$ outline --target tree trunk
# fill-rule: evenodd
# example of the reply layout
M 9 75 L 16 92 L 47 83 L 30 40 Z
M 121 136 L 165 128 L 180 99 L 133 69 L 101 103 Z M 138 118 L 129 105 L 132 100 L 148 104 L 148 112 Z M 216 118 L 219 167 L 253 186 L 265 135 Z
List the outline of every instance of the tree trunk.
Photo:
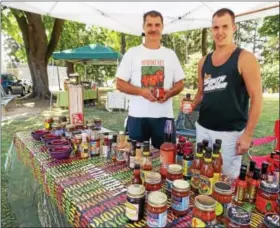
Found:
M 121 53 L 124 54 L 125 54 L 126 50 L 126 43 L 125 34 L 123 33 L 121 33 Z
M 207 28 L 203 28 L 202 31 L 202 44 L 201 49 L 202 47 L 201 51 L 202 49 L 202 56 L 205 56 L 207 53 Z
M 47 38 L 46 31 L 42 18 L 39 14 L 30 13 L 28 12 L 11 9 L 13 14 L 16 19 L 20 29 L 21 30 L 30 71 L 33 84 L 33 91 L 31 96 L 36 98 L 43 99 L 49 98 L 50 94 L 48 80 L 48 74 L 47 69 L 48 61 L 58 42 L 62 31 L 64 20 L 59 19 L 55 19 L 54 22 L 51 36 L 49 42 Z

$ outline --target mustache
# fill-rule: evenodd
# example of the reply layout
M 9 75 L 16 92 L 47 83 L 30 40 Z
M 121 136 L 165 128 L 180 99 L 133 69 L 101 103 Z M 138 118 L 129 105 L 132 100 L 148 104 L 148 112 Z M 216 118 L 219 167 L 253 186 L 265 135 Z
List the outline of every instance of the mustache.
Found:
M 157 31 L 152 31 L 147 33 L 150 35 L 157 35 L 161 34 Z

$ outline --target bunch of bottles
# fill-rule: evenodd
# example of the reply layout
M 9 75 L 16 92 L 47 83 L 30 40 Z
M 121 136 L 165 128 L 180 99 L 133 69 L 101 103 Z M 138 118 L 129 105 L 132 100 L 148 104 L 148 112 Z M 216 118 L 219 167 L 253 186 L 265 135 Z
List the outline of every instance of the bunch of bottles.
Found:
M 243 164 L 242 165 L 240 170 L 240 174 L 237 181 L 236 185 L 236 189 L 234 199 L 238 204 L 242 204 L 246 201 L 256 204 L 256 209 L 260 212 L 264 214 L 271 212 L 279 212 L 280 203 L 279 178 L 279 170 L 276 169 L 274 165 L 268 162 L 262 162 L 261 169 L 257 167 L 255 161 L 250 161 L 249 167 L 247 170 L 247 165 Z M 271 159 L 274 156 L 278 156 L 278 162 L 280 153 L 271 152 Z

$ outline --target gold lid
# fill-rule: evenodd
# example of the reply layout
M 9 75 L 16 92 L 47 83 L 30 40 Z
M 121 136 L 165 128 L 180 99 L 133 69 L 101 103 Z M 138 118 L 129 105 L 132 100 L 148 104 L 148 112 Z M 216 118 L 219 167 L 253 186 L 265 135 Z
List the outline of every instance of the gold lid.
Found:
M 213 198 L 206 195 L 199 195 L 195 197 L 195 206 L 199 209 L 205 211 L 213 211 L 215 210 L 216 202 Z
M 149 192 L 148 198 L 148 202 L 150 206 L 155 207 L 161 207 L 166 205 L 167 203 L 167 198 L 166 194 L 163 193 L 159 191 L 155 191 L 150 193 Z
M 190 186 L 188 182 L 184 180 L 174 180 L 173 183 L 173 188 L 174 190 L 182 192 L 183 191 L 188 191 L 190 188 Z
M 150 184 L 156 184 L 161 182 L 161 175 L 158 173 L 151 171 L 149 172 L 147 172 L 145 176 L 145 182 L 149 183 Z
M 172 164 L 168 166 L 168 172 L 171 174 L 178 174 L 182 173 L 182 166 L 177 164 Z
M 127 194 L 129 197 L 136 198 L 140 198 L 144 196 L 145 194 L 145 187 L 143 185 L 137 184 L 133 184 L 129 186 L 127 190 Z

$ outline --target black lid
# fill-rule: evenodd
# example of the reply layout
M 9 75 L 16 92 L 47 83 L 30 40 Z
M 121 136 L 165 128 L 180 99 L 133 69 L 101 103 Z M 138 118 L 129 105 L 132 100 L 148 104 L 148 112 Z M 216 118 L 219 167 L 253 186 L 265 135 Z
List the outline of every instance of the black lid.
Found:
M 249 167 L 249 171 L 254 171 L 256 163 L 256 162 L 251 160 L 250 163 Z
M 107 132 L 105 132 L 104 135 L 107 136 L 110 134 Z
M 280 226 L 279 221 L 280 223 L 280 218 L 278 214 L 271 213 L 267 213 L 264 218 L 263 223 L 264 223 L 266 227 L 275 228 L 280 228 Z
M 200 153 L 201 153 L 203 148 L 203 144 L 200 142 L 198 143 L 197 144 L 197 152 Z
M 129 132 L 125 132 L 125 135 L 129 135 Z
M 244 169 L 241 168 L 240 174 L 239 175 L 239 179 L 244 181 L 245 179 L 246 181 L 246 171 L 248 170 Z
M 216 138 L 215 143 L 221 145 L 222 144 L 222 140 L 221 139 L 217 139 Z
M 260 175 L 260 169 L 256 168 L 255 169 L 253 173 L 253 178 L 254 180 L 258 180 Z
M 189 93 L 187 93 L 186 96 L 186 98 L 190 99 L 191 98 L 191 94 Z
M 212 148 L 210 147 L 206 147 L 206 151 L 204 155 L 205 158 L 211 158 L 212 156 Z
M 261 173 L 263 174 L 267 174 L 267 170 L 269 165 L 267 162 L 262 162 Z
M 251 213 L 240 207 L 234 206 L 228 209 L 227 213 L 229 220 L 230 220 L 234 223 L 238 225 L 249 225 L 251 220 Z
M 140 164 L 139 163 L 135 163 L 134 168 L 135 169 L 140 169 Z
M 213 146 L 213 151 L 214 153 L 218 153 L 221 148 L 221 145 L 216 143 L 214 143 Z
M 206 149 L 206 153 L 207 152 L 211 154 L 212 152 L 212 148 L 210 147 L 206 147 L 205 151 Z
M 137 149 L 141 148 L 141 143 L 139 142 L 136 143 L 136 147 Z
M 208 146 L 209 142 L 210 141 L 205 139 L 203 140 L 202 141 L 203 147 L 207 148 L 206 147 Z

